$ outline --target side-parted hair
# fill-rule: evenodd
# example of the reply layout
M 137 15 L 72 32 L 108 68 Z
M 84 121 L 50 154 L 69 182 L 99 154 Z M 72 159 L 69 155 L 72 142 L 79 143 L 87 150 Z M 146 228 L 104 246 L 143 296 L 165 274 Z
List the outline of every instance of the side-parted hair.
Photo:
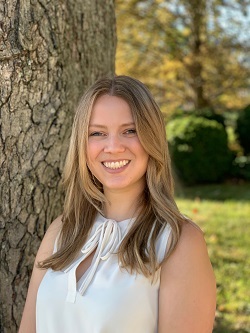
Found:
M 103 208 L 106 200 L 101 183 L 91 173 L 87 164 L 88 128 L 93 107 L 96 101 L 100 96 L 107 95 L 119 97 L 128 103 L 133 116 L 138 137 L 143 147 L 149 156 L 146 174 L 146 186 L 138 204 L 139 210 L 135 221 L 124 238 L 119 248 L 118 254 L 121 265 L 129 271 L 141 273 L 148 277 L 152 277 L 162 263 L 157 262 L 155 244 L 160 233 L 168 223 L 171 227 L 171 239 L 165 259 L 172 253 L 179 239 L 183 218 L 176 205 L 173 195 L 173 181 L 171 173 L 171 166 L 163 116 L 159 108 L 147 87 L 138 80 L 127 76 L 115 76 L 100 79 L 88 89 L 81 99 L 77 108 L 74 120 L 70 142 L 63 175 L 63 183 L 66 192 L 62 223 L 57 252 L 39 264 L 40 268 L 51 268 L 55 270 L 61 270 L 70 264 L 78 255 L 90 232 L 98 211 L 103 215 Z

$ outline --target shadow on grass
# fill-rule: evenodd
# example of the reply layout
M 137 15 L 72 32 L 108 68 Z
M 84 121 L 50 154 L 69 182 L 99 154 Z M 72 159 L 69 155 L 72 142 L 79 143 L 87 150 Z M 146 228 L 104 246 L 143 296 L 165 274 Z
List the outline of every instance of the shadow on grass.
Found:
M 241 328 L 237 329 L 233 327 L 232 326 L 231 324 L 224 319 L 223 318 L 219 319 L 217 317 L 215 326 L 213 330 L 213 333 L 249 333 L 250 331 L 250 329 Z
M 176 196 L 180 198 L 193 199 L 199 198 L 203 200 L 208 200 L 223 201 L 227 200 L 240 201 L 248 201 L 249 203 L 250 197 L 250 183 L 234 184 L 226 183 L 224 184 L 214 184 L 195 186 L 189 187 L 185 187 L 178 184 L 176 188 Z

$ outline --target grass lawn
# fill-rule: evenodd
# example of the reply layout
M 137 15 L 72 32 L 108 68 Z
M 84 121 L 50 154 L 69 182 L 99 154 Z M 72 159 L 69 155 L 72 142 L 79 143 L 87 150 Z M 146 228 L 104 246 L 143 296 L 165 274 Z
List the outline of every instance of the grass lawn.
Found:
M 194 220 L 204 231 L 209 253 L 215 273 L 217 282 L 217 312 L 214 333 L 250 333 L 250 183 L 238 185 L 227 184 L 219 185 L 208 185 L 204 186 L 179 189 L 176 197 L 180 210 Z

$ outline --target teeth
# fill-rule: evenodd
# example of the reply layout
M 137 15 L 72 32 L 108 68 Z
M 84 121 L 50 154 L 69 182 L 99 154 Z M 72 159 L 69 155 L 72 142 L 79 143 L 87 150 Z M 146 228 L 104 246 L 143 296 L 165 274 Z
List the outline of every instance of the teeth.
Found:
M 103 162 L 104 166 L 111 169 L 117 169 L 122 167 L 128 164 L 129 162 L 129 160 L 122 160 L 124 161 L 114 162 Z

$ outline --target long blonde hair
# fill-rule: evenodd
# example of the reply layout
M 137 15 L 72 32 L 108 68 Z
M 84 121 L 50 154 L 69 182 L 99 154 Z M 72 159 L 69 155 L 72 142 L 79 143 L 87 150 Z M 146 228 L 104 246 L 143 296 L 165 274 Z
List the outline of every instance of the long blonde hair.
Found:
M 121 265 L 131 272 L 139 272 L 148 277 L 153 275 L 161 263 L 157 263 L 155 246 L 156 240 L 163 228 L 169 223 L 172 231 L 171 238 L 171 243 L 166 257 L 170 255 L 177 243 L 179 238 L 183 218 L 176 205 L 173 195 L 173 182 L 168 148 L 163 117 L 159 108 L 146 86 L 136 79 L 126 76 L 115 76 L 98 80 L 82 97 L 77 108 L 73 125 L 68 154 L 66 159 L 63 177 L 63 182 L 66 192 L 62 228 L 60 234 L 58 251 L 40 264 L 40 268 L 51 268 L 55 270 L 63 269 L 73 261 L 86 241 L 98 211 L 103 215 L 103 208 L 106 201 L 101 184 L 91 173 L 87 165 L 88 128 L 91 114 L 95 101 L 101 96 L 106 94 L 119 97 L 126 101 L 130 107 L 134 120 L 136 129 L 140 142 L 149 156 L 146 174 L 146 187 L 141 197 L 140 208 L 135 221 L 120 245 L 118 254 Z

